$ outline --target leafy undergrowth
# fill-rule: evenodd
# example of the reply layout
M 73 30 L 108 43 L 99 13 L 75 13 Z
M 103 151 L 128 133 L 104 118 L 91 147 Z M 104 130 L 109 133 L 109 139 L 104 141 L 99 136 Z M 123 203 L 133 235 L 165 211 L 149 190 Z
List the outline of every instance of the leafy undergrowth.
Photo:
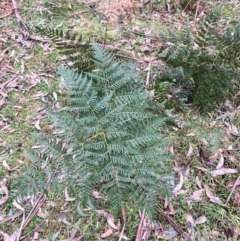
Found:
M 240 181 L 239 177 L 240 167 L 240 115 L 239 96 L 233 97 L 234 105 L 227 102 L 222 110 L 217 110 L 207 117 L 200 116 L 197 111 L 191 109 L 175 116 L 176 123 L 168 133 L 173 142 L 168 151 L 174 155 L 173 162 L 175 167 L 176 179 L 171 197 L 167 200 L 159 200 L 159 218 L 153 222 L 133 208 L 130 203 L 126 203 L 118 220 L 110 214 L 108 204 L 100 193 L 94 192 L 93 199 L 99 200 L 96 208 L 89 202 L 87 208 L 81 209 L 79 203 L 65 191 L 62 196 L 56 197 L 50 191 L 46 197 L 27 197 L 23 204 L 12 199 L 11 186 L 20 173 L 19 168 L 29 163 L 22 150 L 30 148 L 34 145 L 31 132 L 51 133 L 52 127 L 46 117 L 46 108 L 58 108 L 64 104 L 64 98 L 55 68 L 63 62 L 52 44 L 41 37 L 36 39 L 35 26 L 61 27 L 81 31 L 84 37 L 102 43 L 121 51 L 117 56 L 123 60 L 138 61 L 148 83 L 154 77 L 155 71 L 161 70 L 161 64 L 154 58 L 156 50 L 161 47 L 159 32 L 169 27 L 180 30 L 184 24 L 185 16 L 189 16 L 191 27 L 196 30 L 198 25 L 208 12 L 216 5 L 216 1 L 200 2 L 197 8 L 190 4 L 181 6 L 170 1 L 163 3 L 156 1 L 146 1 L 137 16 L 131 16 L 132 22 L 125 16 L 127 12 L 122 12 L 117 23 L 111 24 L 96 6 L 78 3 L 70 0 L 60 2 L 36 1 L 30 0 L 22 1 L 19 10 L 23 22 L 29 29 L 30 37 L 23 36 L 17 23 L 11 0 L 0 2 L 0 26 L 2 30 L 0 34 L 0 187 L 0 230 L 1 240 L 18 240 L 20 234 L 22 240 L 128 240 L 166 240 L 184 240 L 184 232 L 194 240 L 237 240 L 240 235 Z M 218 24 L 219 32 L 230 24 L 239 23 L 239 1 L 224 2 L 223 19 Z M 23 225 L 30 213 L 34 214 L 28 223 Z

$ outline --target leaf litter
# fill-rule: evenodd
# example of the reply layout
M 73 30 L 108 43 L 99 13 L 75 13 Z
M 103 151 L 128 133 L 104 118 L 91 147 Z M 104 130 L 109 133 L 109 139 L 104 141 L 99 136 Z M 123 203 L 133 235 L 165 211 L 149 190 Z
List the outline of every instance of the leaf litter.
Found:
M 173 199 L 180 197 L 186 197 L 186 203 L 189 197 L 192 202 L 203 202 L 203 191 L 205 190 L 207 196 L 210 202 L 221 205 L 223 204 L 217 196 L 213 196 L 212 191 L 217 194 L 213 188 L 214 187 L 211 183 L 205 184 L 203 190 L 200 178 L 206 183 L 205 176 L 210 173 L 214 180 L 218 180 L 223 175 L 232 176 L 227 179 L 228 183 L 227 188 L 239 187 L 239 180 L 236 180 L 237 167 L 233 165 L 229 165 L 228 158 L 236 164 L 239 159 L 234 153 L 230 155 L 227 153 L 221 154 L 215 170 L 212 168 L 219 156 L 208 152 L 205 148 L 199 149 L 200 160 L 202 161 L 194 175 L 195 182 L 199 189 L 195 190 L 185 188 L 185 186 L 188 182 L 184 177 L 192 178 L 192 173 L 194 166 L 190 165 L 195 156 L 195 151 L 196 143 L 190 141 L 187 146 L 188 148 L 184 155 L 188 160 L 187 165 L 189 169 L 185 172 L 179 163 L 179 168 L 175 170 L 177 175 L 175 188 L 173 190 Z M 43 73 L 33 72 L 26 74 L 28 67 L 24 61 L 32 58 L 31 53 L 22 60 L 16 48 L 20 46 L 26 50 L 32 50 L 37 43 L 32 40 L 26 40 L 22 35 L 11 29 L 5 29 L 1 35 L 0 40 L 5 46 L 8 41 L 12 41 L 12 49 L 9 53 L 5 52 L 3 57 L 0 52 L 0 67 L 2 71 L 0 75 L 1 80 L 0 85 L 0 108 L 4 108 L 10 104 L 9 91 L 21 92 L 26 95 L 41 83 L 41 74 L 48 75 L 49 73 L 43 71 Z M 154 50 L 154 46 L 161 45 L 160 41 L 154 43 L 153 38 L 148 34 L 151 32 L 146 29 L 143 33 L 145 36 L 143 40 L 139 41 L 132 41 L 137 38 L 132 36 L 132 39 L 125 39 L 125 43 L 132 50 L 135 45 L 139 44 L 139 49 L 144 55 Z M 104 210 L 98 214 L 107 219 L 107 224 L 105 232 L 106 237 L 112 237 L 114 233 L 120 233 L 120 228 L 114 220 L 113 216 Z M 228 116 L 233 117 L 238 113 L 234 109 L 235 113 L 227 113 L 226 117 L 222 119 L 224 123 L 229 141 L 239 137 L 239 130 L 237 125 L 227 121 Z M 36 130 L 41 130 L 41 120 L 46 117 L 43 106 L 43 112 L 32 118 L 32 123 Z M 14 132 L 9 119 L 3 118 L 0 123 L 2 131 Z M 34 94 L 36 99 L 41 100 L 47 104 L 49 94 L 40 91 Z M 166 213 L 175 217 L 179 207 L 170 203 L 167 207 Z M 179 233 L 173 228 L 166 229 L 162 232 L 165 232 L 165 237 L 172 238 L 176 237 Z M 43 51 L 43 55 L 48 54 L 53 50 L 49 42 L 39 44 Z M 207 218 L 204 215 L 194 220 L 195 225 L 205 223 Z M 139 236 L 143 237 L 147 241 L 149 233 L 145 230 L 143 225 Z M 2 165 L 9 171 L 14 171 L 16 168 L 11 168 L 6 161 Z M 219 119 L 211 123 L 210 129 L 219 126 Z M 239 194 L 234 192 L 235 205 L 239 204 Z M 8 3 L 6 10 L 6 14 L 11 13 L 12 5 Z M 200 141 L 203 145 L 208 146 L 209 142 L 203 137 Z M 72 228 L 70 240 L 75 240 L 75 230 Z M 1 233 L 10 240 L 16 236 L 15 231 L 11 236 Z M 158 19 L 163 18 L 159 14 L 153 13 L 152 18 Z M 17 63 L 20 67 L 15 71 L 15 66 L 11 63 Z M 69 223 L 64 213 L 61 218 Z M 137 32 L 133 29 L 136 33 L 142 33 L 138 26 Z M 59 97 L 53 94 L 53 99 L 57 100 Z M 235 149 L 240 148 L 232 145 L 231 150 Z M 181 29 L 181 22 L 176 28 Z M 233 228 L 232 237 L 236 233 Z M 168 12 L 170 22 L 172 17 Z M 189 191 L 185 194 L 183 188 Z M 145 59 L 150 58 L 147 54 Z M 45 10 L 51 12 L 47 7 Z M 122 47 L 124 42 L 118 46 Z M 179 150 L 174 149 L 175 153 Z M 4 197 L 7 196 L 3 195 L 0 200 Z M 18 18 L 18 21 L 23 21 Z M 36 233 L 35 238 L 38 238 Z M 30 53 L 26 51 L 25 54 Z M 159 238 L 161 234 L 159 231 Z M 54 16 L 52 12 L 51 16 Z M 189 223 L 193 226 L 189 220 Z M 236 181 L 231 181 L 233 179 Z

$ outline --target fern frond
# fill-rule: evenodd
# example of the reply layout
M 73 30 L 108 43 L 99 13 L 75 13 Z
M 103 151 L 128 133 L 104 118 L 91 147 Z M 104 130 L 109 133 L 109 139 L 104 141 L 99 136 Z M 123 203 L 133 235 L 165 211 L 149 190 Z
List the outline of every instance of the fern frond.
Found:
M 149 93 L 145 91 L 143 83 L 137 80 L 138 76 L 132 66 L 127 64 L 121 64 L 115 61 L 113 55 L 101 47 L 94 45 L 93 54 L 96 72 L 79 72 L 61 66 L 57 72 L 60 74 L 68 96 L 68 103 L 66 107 L 54 112 L 49 111 L 49 116 L 55 127 L 52 135 L 47 137 L 43 136 L 38 137 L 38 149 L 28 152 L 28 157 L 33 161 L 29 168 L 34 174 L 38 168 L 41 184 L 38 190 L 34 177 L 30 178 L 32 185 L 29 192 L 33 194 L 46 189 L 46 180 L 58 194 L 65 187 L 81 200 L 82 205 L 86 205 L 91 196 L 92 190 L 99 189 L 104 192 L 114 212 L 118 212 L 123 202 L 131 202 L 141 209 L 145 209 L 149 215 L 153 217 L 158 198 L 160 193 L 165 193 L 172 187 L 165 177 L 167 172 L 171 176 L 168 161 L 170 157 L 164 152 L 169 143 L 160 132 L 160 127 L 164 126 L 166 118 L 163 113 L 156 115 L 150 111 L 156 103 L 153 102 Z M 30 179 L 23 174 L 19 182 L 24 183 Z M 57 181 L 62 185 L 58 190 Z M 136 194 L 141 198 L 135 199 Z M 23 195 L 20 190 L 19 195 Z
M 56 46 L 56 47 L 59 52 L 64 58 L 70 62 L 72 62 L 74 68 L 75 68 L 82 71 L 87 71 L 85 72 L 92 70 L 93 66 L 92 55 L 92 49 L 89 43 L 89 39 L 83 41 L 83 37 L 82 34 L 76 32 L 72 32 L 68 30 L 66 31 L 60 28 L 54 29 L 50 28 L 36 27 L 36 31 L 40 34 L 49 37 Z
M 171 83 L 171 88 L 176 88 L 180 90 L 176 99 L 186 99 L 187 103 L 191 103 L 204 112 L 211 110 L 228 98 L 232 94 L 236 92 L 236 88 L 232 82 L 234 78 L 239 80 L 238 68 L 240 67 L 240 54 L 239 50 L 240 38 L 240 24 L 233 29 L 227 28 L 226 32 L 222 34 L 218 33 L 215 28 L 215 24 L 220 17 L 221 11 L 221 6 L 220 6 L 208 16 L 201 26 L 196 36 L 192 34 L 188 21 L 187 21 L 181 34 L 175 34 L 170 29 L 167 34 L 161 33 L 164 44 L 160 50 L 158 55 L 160 59 L 164 60 L 167 66 L 160 75 L 155 84 L 154 88 L 158 97 L 163 95 L 162 83 L 167 82 Z M 172 99 L 176 98 L 173 95 Z

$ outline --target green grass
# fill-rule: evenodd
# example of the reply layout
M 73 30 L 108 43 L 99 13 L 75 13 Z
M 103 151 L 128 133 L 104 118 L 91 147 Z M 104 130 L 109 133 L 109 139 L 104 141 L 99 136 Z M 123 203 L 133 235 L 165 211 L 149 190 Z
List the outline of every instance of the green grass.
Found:
M 211 203 L 203 191 L 201 201 L 187 204 L 186 198 L 198 189 L 195 179 L 198 175 L 204 184 L 208 184 L 214 195 L 225 202 L 231 190 L 226 188 L 227 183 L 237 179 L 237 175 L 226 175 L 212 178 L 210 174 L 201 171 L 196 167 L 202 167 L 213 170 L 217 163 L 209 165 L 197 157 L 197 148 L 201 146 L 207 149 L 210 154 L 214 154 L 221 148 L 226 149 L 231 145 L 236 148 L 240 138 L 232 135 L 231 139 L 226 139 L 226 127 L 219 120 L 215 126 L 211 127 L 212 122 L 220 113 L 213 113 L 211 117 L 202 118 L 194 111 L 178 114 L 177 120 L 179 127 L 170 131 L 169 136 L 173 141 L 174 159 L 182 169 L 189 166 L 190 170 L 188 178 L 184 180 L 183 189 L 187 191 L 171 201 L 176 214 L 171 216 L 175 222 L 183 228 L 186 227 L 186 214 L 191 211 L 195 219 L 204 214 L 207 218 L 206 223 L 196 226 L 196 231 L 202 237 L 213 230 L 228 233 L 228 223 L 232 223 L 236 226 L 240 227 L 240 220 L 237 208 L 233 204 L 233 196 L 227 209 L 215 204 Z M 1 143 L 0 150 L 1 155 L 0 162 L 0 181 L 7 177 L 7 185 L 10 190 L 12 184 L 19 174 L 19 169 L 10 173 L 1 165 L 4 158 L 10 167 L 28 165 L 28 161 L 25 156 L 23 150 L 31 148 L 34 144 L 34 140 L 30 137 L 32 132 L 39 132 L 34 125 L 38 109 L 52 106 L 54 102 L 53 93 L 57 93 L 59 104 L 64 105 L 65 99 L 59 88 L 59 81 L 56 75 L 56 68 L 61 62 L 58 51 L 51 45 L 45 53 L 39 42 L 34 42 L 32 50 L 24 48 L 16 41 L 8 39 L 5 48 L 15 52 L 14 58 L 7 54 L 6 63 L 14 67 L 14 72 L 21 71 L 21 59 L 24 63 L 23 84 L 24 92 L 12 89 L 7 89 L 8 103 L 1 107 L 0 121 L 7 120 L 13 132 L 6 130 L 0 132 Z M 81 4 L 77 4 L 70 0 L 63 2 L 61 6 L 52 7 L 48 0 L 40 1 L 26 0 L 20 8 L 23 20 L 30 29 L 32 34 L 36 35 L 35 26 L 44 26 L 55 27 L 59 25 L 73 29 L 82 33 L 84 38 L 102 42 L 106 39 L 109 44 L 116 45 L 121 38 L 127 40 L 127 44 L 120 46 L 134 52 L 138 56 L 145 57 L 149 54 L 141 53 L 141 47 L 145 44 L 146 36 L 137 36 L 131 32 L 133 27 L 138 26 L 142 34 L 149 30 L 152 36 L 157 36 L 168 27 L 179 27 L 183 23 L 181 12 L 177 11 L 167 19 L 150 17 L 147 21 L 139 16 L 134 22 L 127 26 L 116 29 L 110 26 L 103 26 L 93 14 L 84 8 Z M 64 195 L 55 198 L 50 191 L 47 199 L 42 208 L 42 212 L 48 213 L 46 218 L 35 216 L 22 235 L 26 235 L 29 239 L 33 237 L 34 229 L 38 226 L 46 231 L 40 233 L 40 238 L 49 240 L 58 233 L 57 240 L 67 239 L 73 227 L 59 222 L 60 211 L 69 210 L 66 214 L 67 220 L 78 227 L 77 237 L 84 234 L 83 241 L 99 240 L 106 226 L 106 219 L 98 215 L 92 210 L 84 211 L 85 217 L 80 216 L 76 210 L 76 202 L 66 202 Z M 129 203 L 125 203 L 125 207 L 127 222 L 125 232 L 127 236 L 134 240 L 140 220 L 137 210 Z M 228 24 L 238 22 L 239 5 L 226 2 L 223 13 L 227 20 L 220 23 L 224 26 Z M 239 152 L 225 152 L 225 167 L 240 169 L 239 161 L 240 157 Z M 31 88 L 25 81 L 30 74 L 47 73 L 56 77 L 52 78 L 41 76 L 41 82 Z M 9 234 L 20 227 L 22 215 L 12 222 L 3 224 L 0 229 Z M 12 196 L 5 204 L 0 207 L 0 215 L 5 217 L 9 214 L 10 210 L 17 211 L 12 205 Z M 18 29 L 14 15 L 3 20 L 9 29 L 18 35 Z M 51 133 L 51 123 L 45 118 L 40 123 L 43 133 Z M 237 115 L 227 120 L 239 128 L 240 124 L 240 110 Z M 165 230 L 171 226 L 159 214 L 159 220 Z M 194 149 L 191 158 L 186 158 L 190 143 Z M 165 6 L 155 1 L 155 9 L 165 10 Z M 107 211 L 109 208 L 107 203 L 100 202 L 99 207 Z M 31 208 L 30 201 L 26 201 L 23 205 L 28 212 Z M 35 95 L 41 93 L 48 94 L 47 97 L 35 99 Z M 150 6 L 148 4 L 142 13 L 150 14 Z M 237 162 L 230 161 L 229 155 L 233 156 Z M 111 237 L 106 240 L 118 240 L 118 237 Z M 148 240 L 160 240 L 153 236 Z M 175 184 L 180 180 L 177 174 Z M 3 82 L 10 78 L 10 73 Z M 218 3 L 214 1 L 210 2 L 214 5 Z M 207 145 L 203 143 L 203 139 L 207 141 Z M 20 159 L 25 164 L 19 164 Z M 122 221 L 122 216 L 118 218 Z

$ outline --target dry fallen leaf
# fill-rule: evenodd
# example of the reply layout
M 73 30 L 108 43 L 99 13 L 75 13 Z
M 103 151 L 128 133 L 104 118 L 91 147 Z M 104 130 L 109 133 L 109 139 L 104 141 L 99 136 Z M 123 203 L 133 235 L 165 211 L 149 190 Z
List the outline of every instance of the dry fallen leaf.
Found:
M 107 238 L 111 236 L 115 231 L 112 229 L 108 229 L 108 230 L 100 236 L 103 238 Z
M 170 230 L 164 230 L 158 237 L 159 239 L 163 238 L 164 239 L 170 240 L 177 237 L 178 236 L 178 232 L 173 228 L 168 229 Z
M 78 241 L 83 240 L 81 239 L 85 236 L 84 235 L 78 236 L 80 237 L 75 237 L 77 233 L 78 230 L 75 228 L 72 229 L 72 230 L 69 238 L 65 240 L 60 240 L 63 241 Z
M 206 216 L 204 215 L 201 216 L 195 220 L 195 224 L 197 225 L 205 223 L 207 220 Z
M 187 227 L 188 230 L 190 234 L 191 233 L 194 231 L 195 223 L 193 216 L 191 213 L 189 213 L 186 215 Z
M 198 176 L 197 176 L 195 180 L 197 185 L 201 190 L 202 188 L 201 181 Z
M 218 157 L 218 153 L 215 153 L 215 154 L 209 157 L 209 162 L 212 164 L 216 161 Z
M 40 120 L 37 120 L 35 124 L 35 126 L 37 130 L 41 130 L 40 124 Z
M 4 105 L 6 102 L 6 98 L 4 96 L 0 101 L 0 107 Z
M 222 154 L 220 154 L 220 156 L 219 161 L 216 167 L 216 169 L 221 169 L 224 165 L 224 158 Z
M 12 221 L 21 215 L 22 215 L 23 212 L 21 211 L 22 212 L 18 212 L 13 215 L 5 217 L 7 218 L 2 219 L 1 215 L 0 217 L 0 224 L 2 224 L 6 222 Z
M 237 240 L 239 235 L 239 228 L 230 223 L 228 223 L 228 226 L 231 233 L 231 237 L 235 240 Z
M 199 189 L 201 190 L 194 191 L 193 194 L 188 197 L 188 200 L 193 201 L 200 201 L 201 200 L 201 196 L 204 189 Z
M 174 209 L 173 205 L 170 203 L 168 205 L 168 210 L 170 210 L 165 212 L 165 213 L 170 215 L 174 215 L 176 212 Z
M 7 160 L 3 160 L 2 165 L 5 169 L 9 171 L 10 169 L 10 167 L 6 161 Z
M 238 192 L 237 191 L 234 195 L 234 205 L 238 207 L 240 207 L 240 193 Z
M 210 172 L 213 177 L 220 175 L 230 174 L 234 174 L 239 172 L 235 169 L 227 168 L 219 168 L 221 169 L 214 170 Z
M 180 178 L 180 179 L 179 183 L 175 186 L 174 190 L 172 191 L 173 195 L 177 195 L 177 194 L 181 189 L 182 188 L 184 179 L 183 180 L 183 175 L 180 169 L 176 169 L 175 167 L 175 171 L 179 174 Z
M 116 230 L 120 229 L 114 224 L 114 216 L 112 214 L 105 212 L 107 211 L 101 210 L 96 210 L 96 214 L 97 213 L 102 216 L 106 218 L 107 219 L 107 223 L 108 223 L 110 227 Z
M 66 213 L 65 212 L 61 212 L 60 215 L 59 220 L 65 224 L 70 226 L 71 224 L 71 223 L 67 221 L 66 217 Z
M 17 238 L 19 233 L 19 229 L 15 230 L 14 232 L 10 237 L 9 235 L 5 233 L 0 230 L 0 233 L 3 237 L 4 238 L 3 241 L 16 241 Z
M 5 203 L 8 199 L 9 196 L 8 189 L 4 182 L 0 182 L 0 189 L 2 189 L 5 194 L 5 195 L 0 198 L 0 206 Z
M 7 171 L 11 172 L 17 169 L 19 166 L 17 166 L 11 169 L 7 162 L 5 161 L 7 160 L 3 160 L 2 164 L 4 168 L 5 166 L 6 170 L 9 170 Z
M 240 180 L 237 180 L 233 181 L 227 184 L 227 187 L 231 188 L 232 187 L 235 185 L 235 187 L 240 186 Z
M 209 171 L 205 168 L 196 166 L 198 167 L 195 168 L 198 169 L 204 172 L 208 172 Z
M 209 185 L 204 184 L 204 188 L 206 192 L 207 197 L 211 200 L 210 201 L 216 204 L 223 206 L 225 206 L 222 202 L 218 197 L 214 196 L 213 195 L 209 187 L 207 186 Z
M 186 156 L 188 158 L 190 158 L 192 156 L 193 152 L 193 148 L 191 143 L 190 142 L 188 152 Z
M 99 193 L 99 192 L 94 190 L 92 193 L 92 196 L 97 199 L 104 199 L 104 198 L 103 194 Z
M 230 133 L 233 135 L 240 137 L 240 134 L 237 127 L 235 125 L 231 124 L 229 126 Z
M 184 168 L 182 173 L 185 179 L 189 177 L 190 171 L 190 167 L 188 166 L 185 168 Z
M 13 204 L 16 208 L 24 212 L 26 210 L 18 203 L 17 202 L 14 198 Z

